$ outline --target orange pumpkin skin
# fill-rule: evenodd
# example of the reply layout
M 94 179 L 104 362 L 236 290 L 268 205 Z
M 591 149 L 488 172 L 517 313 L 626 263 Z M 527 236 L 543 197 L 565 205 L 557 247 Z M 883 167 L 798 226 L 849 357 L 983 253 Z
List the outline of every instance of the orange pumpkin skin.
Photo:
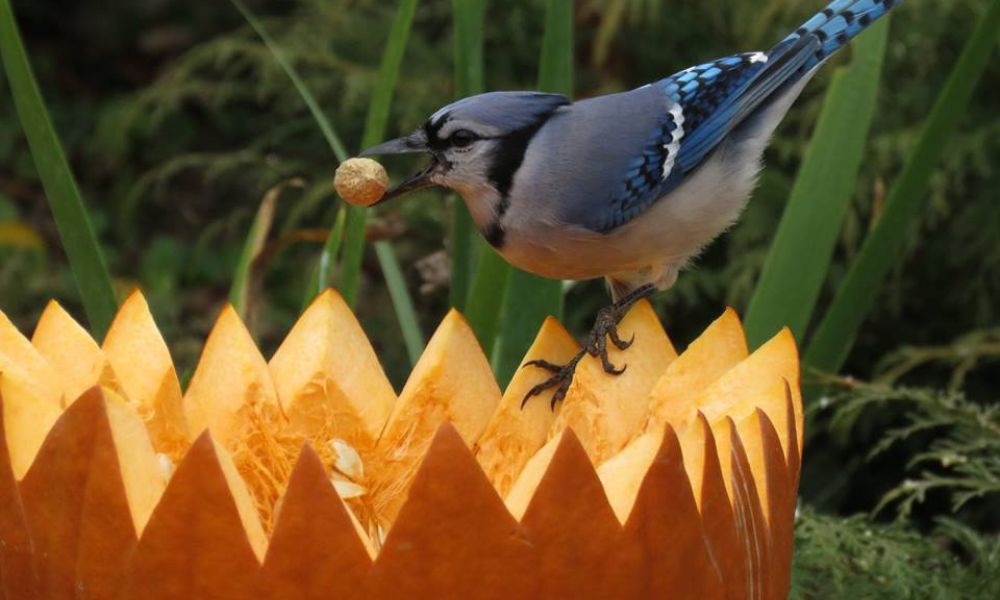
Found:
M 7 598 L 17 598 L 27 600 L 39 599 L 39 585 L 33 553 L 32 544 L 25 520 L 23 506 L 11 463 L 6 441 L 0 444 L 0 539 L 4 543 L 0 543 L 0 596 Z M 5 431 L 2 394 L 0 394 L 0 434 Z
M 545 374 L 522 369 L 502 395 L 469 326 L 457 312 L 446 317 L 399 398 L 392 391 L 359 325 L 333 291 L 316 300 L 274 359 L 265 362 L 235 311 L 224 309 L 189 390 L 182 395 L 165 345 L 140 294 L 129 296 L 103 348 L 96 345 L 65 311 L 53 304 L 31 343 L 0 317 L 0 362 L 11 374 L 6 385 L 0 371 L 0 597 L 8 600 L 193 598 L 286 600 L 425 598 L 699 598 L 785 598 L 789 589 L 794 518 L 803 436 L 797 353 L 787 332 L 748 355 L 738 318 L 729 310 L 679 357 L 648 304 L 639 304 L 623 325 L 638 341 L 620 360 L 636 366 L 617 379 L 585 366 L 564 404 L 551 413 L 544 394 L 521 412 L 520 397 Z M 527 358 L 571 356 L 577 346 L 557 322 L 548 321 Z M 358 358 L 336 345 L 349 338 Z M 34 401 L 47 409 L 24 412 Z M 151 353 L 128 358 L 146 346 Z

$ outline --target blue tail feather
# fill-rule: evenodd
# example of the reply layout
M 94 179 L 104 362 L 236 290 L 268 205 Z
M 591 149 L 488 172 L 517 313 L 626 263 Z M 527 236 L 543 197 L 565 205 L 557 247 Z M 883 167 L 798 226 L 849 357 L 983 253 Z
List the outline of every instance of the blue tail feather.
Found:
M 762 101 L 779 90 L 788 88 L 816 68 L 877 20 L 904 0 L 834 0 L 768 52 L 768 65 L 747 88 L 746 96 L 752 101 L 744 103 L 744 109 L 738 116 L 743 117 L 755 111 Z
M 699 167 L 703 162 L 733 130 L 778 99 L 857 35 L 904 0 L 835 0 L 766 53 L 746 53 L 723 58 L 686 69 L 658 82 L 674 107 L 650 137 L 645 151 L 630 164 L 623 183 L 612 204 L 616 209 L 598 230 L 608 231 L 623 224 L 680 185 L 687 175 Z
M 901 0 L 835 0 L 831 4 L 812 17 L 793 33 L 786 38 L 782 43 L 809 38 L 815 39 L 819 47 L 814 52 L 813 56 L 802 65 L 805 73 L 827 59 L 879 18 L 903 1 Z
M 713 114 L 686 141 L 682 155 L 677 162 L 686 168 L 694 168 L 724 135 L 767 102 L 769 98 L 799 81 L 876 20 L 897 5 L 903 0 L 835 0 L 766 53 L 766 65 L 754 72 L 741 88 L 737 88 L 713 109 Z M 688 73 L 680 75 L 676 81 L 681 84 Z M 689 85 L 698 85 L 693 81 Z

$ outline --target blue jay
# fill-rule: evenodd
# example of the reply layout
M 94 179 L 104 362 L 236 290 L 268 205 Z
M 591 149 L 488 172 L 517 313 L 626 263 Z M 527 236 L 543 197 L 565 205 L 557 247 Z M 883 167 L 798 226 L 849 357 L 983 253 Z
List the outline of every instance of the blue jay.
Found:
M 573 102 L 566 96 L 531 92 L 493 92 L 462 99 L 437 111 L 416 132 L 365 151 L 364 156 L 409 153 L 428 153 L 431 162 L 418 173 L 389 191 L 382 201 L 434 184 L 455 190 L 465 201 L 477 227 L 488 242 L 513 265 L 541 276 L 575 280 L 605 277 L 614 303 L 601 311 L 582 353 L 565 366 L 537 360 L 530 364 L 551 371 L 552 377 L 532 390 L 525 399 L 554 387 L 553 406 L 565 396 L 579 360 L 587 354 L 600 358 L 607 373 L 622 373 L 607 359 L 607 341 L 624 350 L 632 343 L 619 337 L 616 327 L 626 311 L 640 299 L 673 286 L 680 272 L 706 245 L 737 221 L 754 187 L 769 138 L 817 69 L 835 52 L 902 0 L 835 0 L 769 51 L 738 54 L 696 66 L 634 90 Z

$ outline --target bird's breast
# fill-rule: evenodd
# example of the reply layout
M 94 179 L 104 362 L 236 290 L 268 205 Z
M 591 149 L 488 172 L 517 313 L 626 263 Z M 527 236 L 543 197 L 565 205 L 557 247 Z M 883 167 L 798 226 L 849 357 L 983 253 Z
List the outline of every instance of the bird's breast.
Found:
M 497 250 L 515 266 L 547 277 L 567 279 L 585 279 L 627 273 L 651 268 L 654 273 L 664 265 L 682 265 L 700 252 L 702 248 L 735 222 L 745 205 L 759 168 L 759 156 L 744 155 L 744 148 L 726 148 L 713 155 L 680 186 L 629 222 L 608 232 L 598 232 L 565 218 L 559 207 L 565 203 L 594 204 L 596 199 L 586 196 L 585 190 L 577 190 L 583 197 L 564 196 L 566 189 L 553 189 L 548 196 L 513 195 L 504 219 L 504 243 Z

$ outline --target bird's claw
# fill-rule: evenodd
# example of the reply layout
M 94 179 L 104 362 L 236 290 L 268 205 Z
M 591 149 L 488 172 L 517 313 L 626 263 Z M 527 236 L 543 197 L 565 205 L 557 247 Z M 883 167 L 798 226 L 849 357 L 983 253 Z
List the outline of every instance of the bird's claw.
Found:
M 617 325 L 608 331 L 608 335 L 612 343 L 620 350 L 626 350 L 633 345 L 635 338 L 635 334 L 633 333 L 629 340 L 624 340 L 620 338 L 617 327 Z
M 604 371 L 609 374 L 616 375 L 621 375 L 627 370 L 627 364 L 622 366 L 621 368 L 618 368 L 610 361 L 605 348 L 600 355 Z
M 581 359 L 588 354 L 600 358 L 603 369 L 606 373 L 617 376 L 623 374 L 627 368 L 627 364 L 618 369 L 611 361 L 608 355 L 608 340 L 621 351 L 627 350 L 634 342 L 634 334 L 627 340 L 623 340 L 618 331 L 618 325 L 631 307 L 641 299 L 650 295 L 656 289 L 651 285 L 646 285 L 637 289 L 610 306 L 604 308 L 599 312 L 586 344 L 583 349 L 564 365 L 559 365 L 548 361 L 536 359 L 526 362 L 523 366 L 533 366 L 553 373 L 552 377 L 532 387 L 522 401 L 522 409 L 529 399 L 555 387 L 550 406 L 555 409 L 556 404 L 565 398 L 572 383 L 576 368 Z
M 589 354 L 600 358 L 605 372 L 615 375 L 619 375 L 625 372 L 627 365 L 619 369 L 610 360 L 607 347 L 608 339 L 617 348 L 623 351 L 629 348 L 634 342 L 634 335 L 627 341 L 621 338 L 618 331 L 618 325 L 624 315 L 624 311 L 616 304 L 601 310 L 590 336 L 586 349 Z
M 549 389 L 556 388 L 550 402 L 550 406 L 553 411 L 556 405 L 565 398 L 572 383 L 576 367 L 586 351 L 582 351 L 564 365 L 559 365 L 543 360 L 535 360 L 527 362 L 524 366 L 534 366 L 555 373 L 552 377 L 536 385 L 525 395 L 521 405 L 522 409 L 529 399 L 540 394 Z
M 545 360 L 537 359 L 526 362 L 523 366 L 531 366 L 551 372 L 553 376 L 533 387 L 526 395 L 522 402 L 522 408 L 530 398 L 539 395 L 549 389 L 555 388 L 550 404 L 553 409 L 567 394 L 572 383 L 576 368 L 580 360 L 587 354 L 600 358 L 604 371 L 613 375 L 620 375 L 625 372 L 627 365 L 619 368 L 612 363 L 608 355 L 607 342 L 609 338 L 616 347 L 622 350 L 626 349 L 632 344 L 632 340 L 626 342 L 618 336 L 616 324 L 612 315 L 600 318 L 592 331 L 588 345 L 563 366 Z
M 526 362 L 522 367 L 527 367 L 531 366 L 536 367 L 555 373 L 559 373 L 566 365 L 559 365 L 545 360 L 537 359 Z

